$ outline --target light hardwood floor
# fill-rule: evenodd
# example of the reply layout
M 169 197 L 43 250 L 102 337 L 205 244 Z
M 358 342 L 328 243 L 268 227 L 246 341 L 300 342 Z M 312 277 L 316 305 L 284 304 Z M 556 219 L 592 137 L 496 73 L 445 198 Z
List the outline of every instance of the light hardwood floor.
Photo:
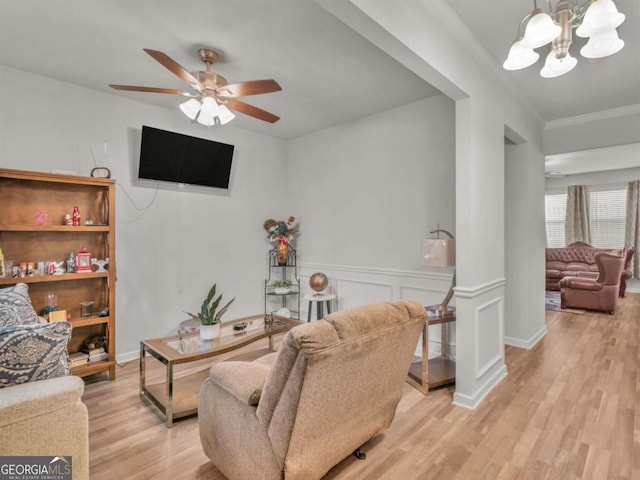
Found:
M 440 389 L 425 397 L 407 384 L 394 421 L 389 430 L 368 442 L 362 449 L 368 453 L 364 462 L 350 456 L 328 473 L 327 479 L 389 480 L 430 479 L 559 479 L 640 479 L 640 380 L 638 376 L 639 350 L 640 294 L 630 294 L 620 301 L 616 316 L 594 313 L 576 314 L 547 312 L 548 335 L 531 350 L 506 347 L 508 375 L 487 397 L 477 409 L 473 411 L 451 405 L 452 388 Z M 84 397 L 90 415 L 90 471 L 92 480 L 133 479 L 224 479 L 204 454 L 199 443 L 197 418 L 185 419 L 168 430 L 159 415 L 138 397 L 138 362 L 132 362 L 118 369 L 116 381 L 88 381 Z

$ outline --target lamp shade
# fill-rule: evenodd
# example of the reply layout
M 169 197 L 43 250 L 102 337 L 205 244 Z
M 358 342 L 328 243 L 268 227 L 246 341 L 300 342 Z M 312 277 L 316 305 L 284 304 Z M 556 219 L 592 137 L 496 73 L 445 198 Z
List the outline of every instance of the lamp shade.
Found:
M 219 107 L 216 101 L 211 97 L 204 97 L 202 101 L 201 116 L 203 115 L 206 117 L 214 117 L 218 115 Z
M 556 57 L 555 53 L 552 51 L 546 56 L 545 64 L 540 73 L 541 76 L 545 78 L 554 78 L 567 73 L 575 67 L 577 63 L 577 59 L 573 57 L 567 52 L 566 56 L 560 59 Z
M 422 240 L 421 245 L 421 252 L 422 260 L 425 265 L 441 267 L 451 266 L 455 265 L 455 239 L 435 238 L 427 238 Z
M 617 28 L 625 20 L 625 15 L 618 12 L 617 8 L 612 0 L 594 0 L 588 8 L 581 24 L 576 30 L 576 35 L 584 38 L 608 32 Z
M 236 116 L 224 105 L 220 105 L 218 115 L 219 122 L 222 126 L 232 120 Z
M 619 38 L 616 30 L 614 30 L 592 36 L 588 41 L 586 45 L 581 48 L 580 53 L 584 58 L 602 58 L 616 53 L 624 47 L 624 41 Z
M 522 39 L 521 37 L 512 44 L 507 58 L 503 64 L 503 68 L 507 70 L 517 70 L 526 68 L 535 63 L 539 58 L 539 54 L 530 48 L 526 48 L 522 46 Z
M 542 46 L 552 41 L 561 34 L 562 28 L 554 23 L 551 17 L 540 9 L 537 9 L 532 12 L 531 17 L 528 21 L 522 41 L 522 46 L 526 48 L 534 49 Z
M 179 107 L 186 116 L 192 120 L 194 120 L 200 110 L 201 106 L 200 102 L 196 98 L 191 98 L 191 99 L 179 105 Z

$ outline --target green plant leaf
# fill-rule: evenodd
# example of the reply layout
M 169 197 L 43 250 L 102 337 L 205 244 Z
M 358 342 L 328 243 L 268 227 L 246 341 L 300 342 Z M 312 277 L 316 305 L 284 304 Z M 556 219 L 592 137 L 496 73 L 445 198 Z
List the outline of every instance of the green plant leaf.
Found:
M 235 299 L 235 297 L 227 303 L 217 314 L 214 319 L 216 324 L 218 322 L 219 322 L 222 316 L 227 310 L 228 308 Z

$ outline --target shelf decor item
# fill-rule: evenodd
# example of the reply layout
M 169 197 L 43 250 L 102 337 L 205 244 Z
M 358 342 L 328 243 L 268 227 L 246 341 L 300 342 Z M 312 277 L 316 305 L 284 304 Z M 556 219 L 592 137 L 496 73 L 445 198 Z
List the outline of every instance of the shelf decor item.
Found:
M 200 322 L 200 335 L 203 340 L 211 340 L 219 334 L 221 318 L 235 299 L 235 297 L 231 300 L 223 307 L 218 310 L 219 305 L 222 299 L 223 293 L 214 299 L 216 292 L 216 284 L 213 284 L 201 306 L 200 312 L 196 314 L 186 312 L 191 318 Z
M 328 285 L 328 278 L 323 272 L 318 272 L 310 276 L 309 282 L 310 286 L 315 292 L 319 293 L 326 289 Z
M 84 273 L 91 272 L 91 254 L 83 246 L 78 252 L 76 256 L 76 273 Z
M 286 294 L 290 292 L 290 288 L 292 285 L 291 281 L 285 280 L 275 280 L 271 282 L 271 284 L 274 288 L 274 293 L 280 295 Z
M 274 243 L 277 242 L 277 258 L 279 265 L 286 265 L 288 258 L 289 243 L 293 241 L 298 232 L 298 228 L 296 222 L 295 217 L 291 216 L 285 221 L 277 221 L 273 219 L 266 220 L 264 224 L 264 228 L 268 233 L 269 240 Z

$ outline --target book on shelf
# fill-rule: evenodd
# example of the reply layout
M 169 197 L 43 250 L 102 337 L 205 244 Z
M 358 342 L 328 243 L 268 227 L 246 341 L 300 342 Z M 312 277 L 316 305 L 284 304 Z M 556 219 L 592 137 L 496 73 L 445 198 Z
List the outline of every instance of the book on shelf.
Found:
M 109 357 L 107 352 L 100 352 L 102 353 L 98 353 L 91 355 L 89 355 L 88 359 L 89 363 L 99 361 L 108 360 Z
M 89 355 L 83 352 L 77 352 L 69 355 L 70 365 L 72 368 L 78 366 L 86 364 L 89 360 Z
M 105 351 L 104 347 L 98 347 L 96 348 L 82 348 L 81 351 L 89 355 L 90 356 L 98 354 L 104 353 Z

